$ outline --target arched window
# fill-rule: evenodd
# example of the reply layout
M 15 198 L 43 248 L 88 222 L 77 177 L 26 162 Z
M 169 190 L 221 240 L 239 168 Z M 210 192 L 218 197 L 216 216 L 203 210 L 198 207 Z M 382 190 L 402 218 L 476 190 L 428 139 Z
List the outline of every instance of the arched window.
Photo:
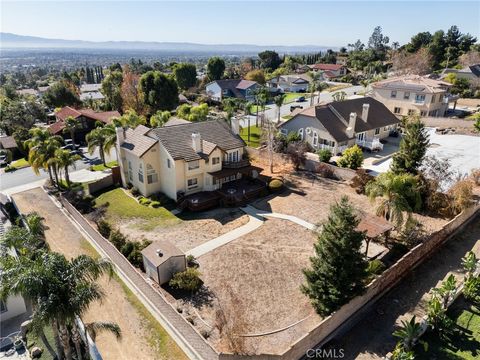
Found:
M 154 168 L 149 164 L 147 164 L 147 183 L 149 184 L 158 182 L 158 175 Z
M 316 147 L 318 146 L 318 136 L 317 132 L 314 131 L 313 134 L 313 146 Z

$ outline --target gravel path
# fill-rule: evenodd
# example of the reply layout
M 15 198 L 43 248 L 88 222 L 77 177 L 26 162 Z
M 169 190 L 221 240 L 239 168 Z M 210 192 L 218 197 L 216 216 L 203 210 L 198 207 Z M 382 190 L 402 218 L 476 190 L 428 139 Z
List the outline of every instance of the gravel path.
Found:
M 346 355 L 345 359 L 380 359 L 393 349 L 396 342 L 395 338 L 391 335 L 396 325 L 399 325 L 401 320 L 409 319 L 414 315 L 421 316 L 425 315 L 424 306 L 430 297 L 428 294 L 431 289 L 436 286 L 452 272 L 457 278 L 462 277 L 461 268 L 461 260 L 467 252 L 473 249 L 476 254 L 480 257 L 480 217 L 477 217 L 463 232 L 452 239 L 430 259 L 416 269 L 397 286 L 373 306 L 360 322 L 340 339 L 336 344 L 336 348 L 343 348 Z

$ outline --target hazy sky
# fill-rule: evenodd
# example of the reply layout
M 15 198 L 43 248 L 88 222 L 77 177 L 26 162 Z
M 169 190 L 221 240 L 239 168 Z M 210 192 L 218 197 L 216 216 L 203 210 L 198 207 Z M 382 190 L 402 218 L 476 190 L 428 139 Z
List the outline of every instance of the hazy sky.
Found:
M 406 43 L 416 32 L 446 29 L 455 23 L 462 31 L 480 37 L 480 1 L 413 1 L 409 2 L 377 1 L 370 2 L 356 1 L 240 1 L 177 1 L 173 2 L 159 1 L 142 2 L 138 1 L 68 1 L 58 2 L 36 1 L 1 1 L 1 31 L 42 37 L 99 41 L 121 40 L 191 42 L 214 44 L 243 43 L 265 45 L 285 45 L 302 44 L 342 46 L 359 38 L 366 42 L 374 27 L 379 24 L 392 41 Z

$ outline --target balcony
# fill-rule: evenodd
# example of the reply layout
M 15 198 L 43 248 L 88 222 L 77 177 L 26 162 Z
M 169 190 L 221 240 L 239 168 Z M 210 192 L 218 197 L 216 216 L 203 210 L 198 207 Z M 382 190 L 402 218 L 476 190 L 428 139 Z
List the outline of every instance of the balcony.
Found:
M 238 161 L 223 161 L 222 164 L 222 168 L 231 168 L 235 169 L 238 168 L 242 168 L 250 165 L 249 161 L 247 160 L 240 160 Z
M 379 151 L 383 150 L 383 145 L 378 138 L 374 138 L 370 139 L 366 139 L 362 140 L 356 139 L 356 144 L 363 148 L 367 149 L 371 151 Z

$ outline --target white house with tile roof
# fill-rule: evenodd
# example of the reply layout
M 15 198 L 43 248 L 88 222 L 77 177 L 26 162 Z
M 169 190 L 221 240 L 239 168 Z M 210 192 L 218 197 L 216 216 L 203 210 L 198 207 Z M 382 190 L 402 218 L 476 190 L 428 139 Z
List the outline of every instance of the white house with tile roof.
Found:
M 239 179 L 245 175 L 250 176 L 255 169 L 244 157 L 244 149 L 246 145 L 239 135 L 238 120 L 232 119 L 232 130 L 225 122 L 216 120 L 203 122 L 173 125 L 152 129 L 141 125 L 134 129 L 127 129 L 117 128 L 117 150 L 119 155 L 123 186 L 130 184 L 137 188 L 143 195 L 147 196 L 154 193 L 161 192 L 176 201 L 179 197 L 202 191 L 213 191 L 219 189 L 224 183 Z

